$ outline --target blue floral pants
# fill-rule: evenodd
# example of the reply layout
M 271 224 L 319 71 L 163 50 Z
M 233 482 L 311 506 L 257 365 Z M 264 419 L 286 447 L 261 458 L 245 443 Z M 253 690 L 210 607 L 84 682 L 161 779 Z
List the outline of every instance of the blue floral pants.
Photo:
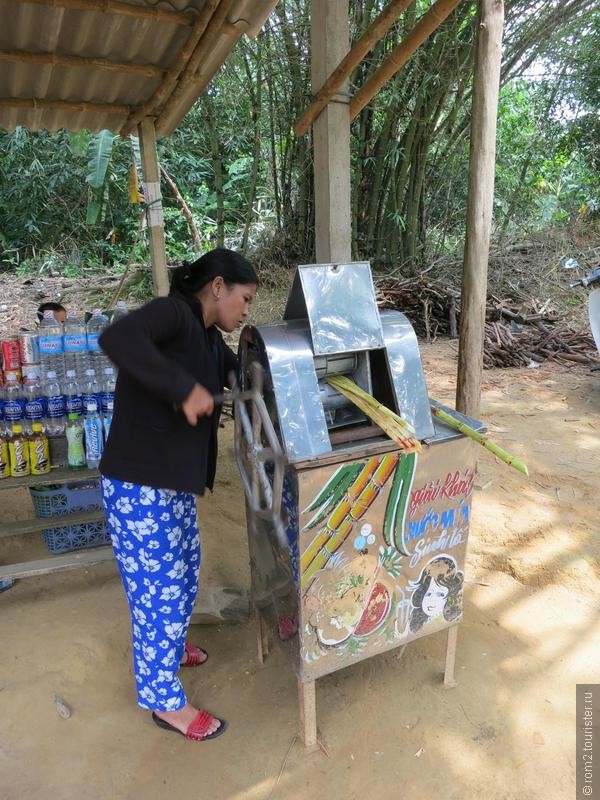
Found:
M 129 604 L 132 624 L 133 658 L 139 706 L 145 709 L 172 711 L 181 709 L 186 703 L 185 693 L 177 675 L 184 650 L 187 631 L 197 592 L 201 557 L 195 498 L 192 494 L 148 487 L 102 476 L 102 494 L 112 543 Z

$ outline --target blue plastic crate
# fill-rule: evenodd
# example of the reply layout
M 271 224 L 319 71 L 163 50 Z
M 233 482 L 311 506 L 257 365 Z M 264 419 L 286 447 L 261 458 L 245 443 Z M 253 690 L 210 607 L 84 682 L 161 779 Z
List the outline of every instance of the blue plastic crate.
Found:
M 37 518 L 59 517 L 71 513 L 103 508 L 99 480 L 56 485 L 33 487 L 30 491 Z M 59 527 L 47 528 L 42 531 L 43 538 L 49 551 L 53 553 L 62 553 L 74 550 L 103 545 L 111 543 L 105 520 L 99 521 Z

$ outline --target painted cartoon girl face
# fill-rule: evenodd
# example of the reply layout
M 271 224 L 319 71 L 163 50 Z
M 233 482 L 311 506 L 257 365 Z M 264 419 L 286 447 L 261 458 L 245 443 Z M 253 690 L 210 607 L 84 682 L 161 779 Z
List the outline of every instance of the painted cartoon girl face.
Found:
M 423 611 L 428 617 L 432 618 L 440 615 L 443 611 L 449 589 L 437 583 L 432 579 L 428 589 L 424 596 L 422 605 Z

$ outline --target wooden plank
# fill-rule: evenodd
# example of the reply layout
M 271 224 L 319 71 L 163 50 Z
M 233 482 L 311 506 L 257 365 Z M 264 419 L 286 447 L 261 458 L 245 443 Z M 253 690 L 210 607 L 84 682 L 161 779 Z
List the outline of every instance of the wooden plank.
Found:
M 7 565 L 0 567 L 0 579 L 11 578 L 15 579 L 40 576 L 56 572 L 89 567 L 107 561 L 114 561 L 113 547 L 107 546 L 87 550 L 79 552 L 50 557 L 33 561 Z
M 458 625 L 453 625 L 448 631 L 447 645 L 444 678 L 444 686 L 447 688 L 454 688 L 458 685 L 455 679 L 455 662 L 457 643 L 458 629 Z
M 249 616 L 249 605 L 247 592 L 239 587 L 215 586 L 200 586 L 195 606 L 189 624 L 212 624 L 237 623 L 246 621 Z
M 5 523 L 0 524 L 0 538 L 10 536 L 18 535 L 40 531 L 47 528 L 59 528 L 74 525 L 102 521 L 105 517 L 104 509 L 93 509 L 86 511 L 76 512 L 60 516 L 40 518 L 32 518 Z
M 299 716 L 299 734 L 304 744 L 306 750 L 311 751 L 318 749 L 318 744 L 316 718 L 316 685 L 315 681 L 311 681 L 304 683 L 298 680 Z
M 7 478 L 0 481 L 0 491 L 24 487 L 65 483 L 72 483 L 94 479 L 99 477 L 99 471 L 96 469 L 86 469 L 76 470 L 63 467 L 52 470 L 48 475 L 27 476 L 12 478 Z

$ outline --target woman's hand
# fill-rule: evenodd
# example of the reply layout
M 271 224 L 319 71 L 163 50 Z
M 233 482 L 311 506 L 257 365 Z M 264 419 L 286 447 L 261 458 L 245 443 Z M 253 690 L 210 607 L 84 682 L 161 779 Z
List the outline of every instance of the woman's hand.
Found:
M 191 392 L 182 404 L 182 409 L 190 425 L 196 426 L 199 417 L 212 415 L 214 404 L 213 396 L 200 384 L 196 384 Z

